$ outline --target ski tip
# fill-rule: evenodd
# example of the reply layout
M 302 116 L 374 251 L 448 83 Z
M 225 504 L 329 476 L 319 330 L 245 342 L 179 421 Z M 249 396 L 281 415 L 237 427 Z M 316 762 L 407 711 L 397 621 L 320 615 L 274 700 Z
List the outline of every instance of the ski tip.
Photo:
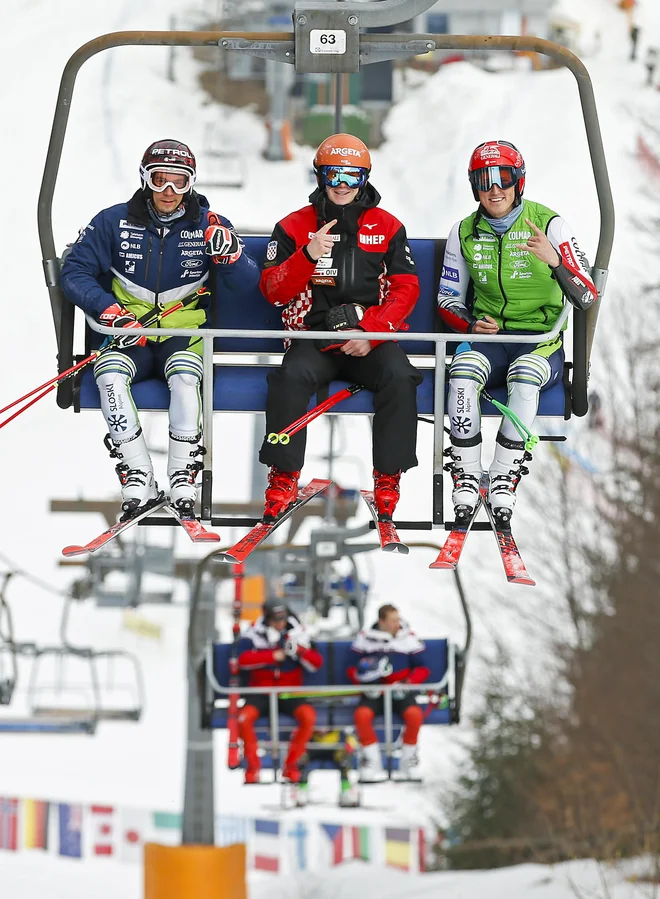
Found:
M 206 532 L 198 535 L 193 538 L 193 543 L 212 543 L 219 542 L 221 538 L 220 535 L 214 532 Z
M 86 553 L 88 551 L 85 546 L 77 545 L 71 545 L 63 548 L 61 552 L 63 556 L 68 557 Z
M 239 560 L 228 552 L 219 552 L 213 555 L 214 560 L 223 561 L 229 563 L 238 563 Z
M 526 577 L 520 576 L 507 577 L 508 582 L 511 583 L 523 585 L 536 586 L 536 582 L 529 576 Z
M 409 551 L 409 547 L 402 543 L 390 543 L 383 546 L 383 551 L 391 553 L 408 555 Z
M 446 570 L 456 570 L 456 563 L 441 560 L 437 560 L 428 565 L 429 569 Z

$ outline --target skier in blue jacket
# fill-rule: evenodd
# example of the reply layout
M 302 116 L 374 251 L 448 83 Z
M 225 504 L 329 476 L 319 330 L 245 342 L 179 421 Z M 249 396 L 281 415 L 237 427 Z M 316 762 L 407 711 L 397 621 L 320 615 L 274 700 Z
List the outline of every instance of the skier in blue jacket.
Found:
M 170 391 L 168 472 L 170 500 L 184 515 L 192 516 L 197 493 L 196 478 L 203 465 L 200 382 L 202 378 L 202 339 L 194 334 L 191 338 L 130 335 L 131 328 L 140 327 L 137 319 L 148 313 L 161 313 L 187 298 L 194 297 L 185 307 L 167 316 L 162 327 L 198 329 L 206 325 L 211 293 L 205 288 L 212 270 L 218 273 L 217 289 L 238 283 L 247 291 L 258 285 L 260 273 L 229 220 L 210 211 L 207 199 L 193 191 L 196 175 L 196 159 L 187 145 L 174 140 L 158 140 L 146 149 L 140 167 L 141 187 L 129 201 L 101 210 L 81 232 L 62 268 L 61 283 L 67 299 L 104 325 L 129 329 L 116 348 L 100 354 L 93 371 L 99 389 L 101 406 L 110 434 L 108 445 L 121 483 L 123 519 L 140 513 L 163 497 L 155 481 L 153 468 L 131 392 L 131 384 L 154 376 L 166 379 Z

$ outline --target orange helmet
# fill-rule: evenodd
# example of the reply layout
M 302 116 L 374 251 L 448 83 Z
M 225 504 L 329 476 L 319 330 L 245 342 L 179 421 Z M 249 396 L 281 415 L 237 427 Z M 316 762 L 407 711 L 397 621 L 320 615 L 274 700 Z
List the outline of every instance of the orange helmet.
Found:
M 361 140 L 349 134 L 342 133 L 333 135 L 324 140 L 318 148 L 314 158 L 314 166 L 315 170 L 322 166 L 349 166 L 371 170 L 371 160 L 369 150 Z

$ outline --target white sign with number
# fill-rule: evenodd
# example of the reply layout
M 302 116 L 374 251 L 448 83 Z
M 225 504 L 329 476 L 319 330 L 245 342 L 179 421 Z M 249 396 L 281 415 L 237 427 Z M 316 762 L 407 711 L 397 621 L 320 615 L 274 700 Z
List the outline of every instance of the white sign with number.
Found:
M 312 29 L 310 32 L 310 52 L 313 54 L 344 54 L 346 51 L 346 32 L 342 30 Z

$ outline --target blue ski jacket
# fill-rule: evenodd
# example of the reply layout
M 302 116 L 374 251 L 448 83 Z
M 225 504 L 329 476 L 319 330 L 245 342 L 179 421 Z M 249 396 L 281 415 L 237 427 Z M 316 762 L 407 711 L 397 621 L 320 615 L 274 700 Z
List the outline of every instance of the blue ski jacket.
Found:
M 259 267 L 244 251 L 234 264 L 215 264 L 205 250 L 205 231 L 208 226 L 209 203 L 205 197 L 194 192 L 188 197 L 185 215 L 166 227 L 158 226 L 149 213 L 143 193 L 139 189 L 129 201 L 101 210 L 81 232 L 62 266 L 61 285 L 68 300 L 96 319 L 108 307 L 117 302 L 139 317 L 155 307 L 162 309 L 193 293 L 211 277 L 209 285 L 217 297 L 222 298 L 223 286 L 233 287 L 239 283 L 246 292 L 257 287 L 260 275 Z M 167 317 L 167 327 L 200 327 L 205 324 L 207 311 L 193 303 Z M 231 221 L 219 215 L 223 225 L 234 231 Z

